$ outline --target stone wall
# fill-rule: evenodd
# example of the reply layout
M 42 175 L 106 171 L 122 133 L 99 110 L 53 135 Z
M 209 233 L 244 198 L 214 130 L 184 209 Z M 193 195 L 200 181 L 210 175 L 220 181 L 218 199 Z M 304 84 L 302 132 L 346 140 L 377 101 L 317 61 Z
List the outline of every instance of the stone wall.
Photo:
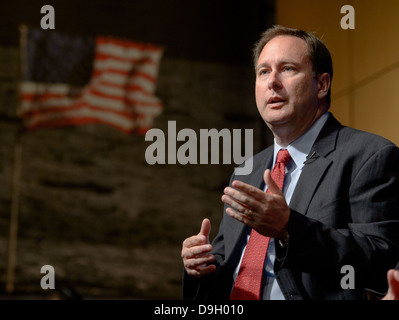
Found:
M 149 299 L 179 299 L 181 295 L 181 281 L 182 267 L 180 252 L 183 239 L 198 232 L 203 218 L 209 217 L 213 223 L 212 236 L 216 234 L 223 207 L 220 198 L 236 164 L 170 165 L 148 165 L 145 159 L 145 150 L 151 144 L 141 136 L 126 135 L 111 127 L 99 124 L 39 130 L 21 134 L 19 120 L 15 117 L 18 65 L 18 49 L 6 46 L 0 50 L 0 257 L 0 292 L 4 292 L 6 282 L 14 147 L 19 142 L 22 148 L 18 226 L 18 236 L 14 294 L 34 294 L 40 297 L 45 294 L 40 286 L 42 265 L 52 265 L 55 270 L 56 285 L 64 283 L 78 291 L 84 298 Z M 271 143 L 270 137 L 256 110 L 253 94 L 254 77 L 252 66 L 179 59 L 166 56 L 161 62 L 157 91 L 165 106 L 164 112 L 155 121 L 154 126 L 167 133 L 168 121 L 176 121 L 177 129 L 190 128 L 198 133 L 200 129 L 254 129 L 254 152 L 259 151 L 264 146 Z

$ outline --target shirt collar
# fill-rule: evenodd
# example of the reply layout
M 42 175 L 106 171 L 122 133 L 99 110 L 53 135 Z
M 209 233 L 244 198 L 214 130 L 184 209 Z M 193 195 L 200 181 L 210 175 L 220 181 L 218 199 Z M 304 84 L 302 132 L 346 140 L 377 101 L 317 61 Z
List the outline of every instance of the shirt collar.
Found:
M 316 120 L 313 124 L 306 132 L 291 143 L 287 148 L 296 166 L 300 169 L 303 167 L 307 157 L 315 141 L 321 130 L 328 118 L 329 112 L 325 112 L 320 118 Z M 275 138 L 274 140 L 274 152 L 273 165 L 275 163 L 278 151 L 285 148 L 278 145 Z

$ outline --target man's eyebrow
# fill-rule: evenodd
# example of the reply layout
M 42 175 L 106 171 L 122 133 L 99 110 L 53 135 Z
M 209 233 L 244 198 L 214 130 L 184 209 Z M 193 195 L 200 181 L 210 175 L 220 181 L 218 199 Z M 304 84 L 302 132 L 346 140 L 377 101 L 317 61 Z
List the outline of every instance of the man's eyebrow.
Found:
M 256 70 L 258 70 L 262 68 L 266 67 L 270 64 L 264 63 L 262 63 L 256 66 Z
M 286 59 L 287 60 L 282 60 L 278 62 L 278 65 L 282 65 L 289 64 L 296 66 L 300 66 L 302 64 L 294 60 Z M 270 63 L 267 63 L 266 62 L 259 64 L 256 68 L 256 70 L 258 70 L 262 68 L 270 66 Z

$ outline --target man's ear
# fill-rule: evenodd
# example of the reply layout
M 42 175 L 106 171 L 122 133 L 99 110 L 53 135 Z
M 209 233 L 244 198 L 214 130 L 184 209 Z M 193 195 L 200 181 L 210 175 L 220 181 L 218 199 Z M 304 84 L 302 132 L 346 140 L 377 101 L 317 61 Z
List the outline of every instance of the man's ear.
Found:
M 321 99 L 325 98 L 326 97 L 329 90 L 331 81 L 330 76 L 328 73 L 323 73 L 319 75 L 317 79 L 318 83 L 318 98 Z

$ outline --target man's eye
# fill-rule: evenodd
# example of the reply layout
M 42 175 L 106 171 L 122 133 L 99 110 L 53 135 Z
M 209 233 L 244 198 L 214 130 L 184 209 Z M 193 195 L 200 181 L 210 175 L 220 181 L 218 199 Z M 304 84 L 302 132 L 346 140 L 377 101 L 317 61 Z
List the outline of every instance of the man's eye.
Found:
M 283 66 L 283 71 L 293 71 L 293 68 L 289 66 L 285 66 L 284 68 Z

